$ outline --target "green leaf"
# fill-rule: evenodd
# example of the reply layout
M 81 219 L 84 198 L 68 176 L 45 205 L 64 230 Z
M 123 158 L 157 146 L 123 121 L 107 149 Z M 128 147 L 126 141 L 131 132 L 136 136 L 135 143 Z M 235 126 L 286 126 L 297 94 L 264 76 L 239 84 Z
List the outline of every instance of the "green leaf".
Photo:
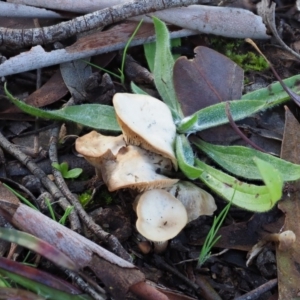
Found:
M 227 174 L 208 165 L 197 159 L 195 159 L 196 167 L 203 171 L 202 172 L 199 178 L 202 181 L 216 193 L 228 201 L 232 201 L 233 204 L 245 209 L 256 212 L 264 212 L 270 210 L 275 204 L 279 199 L 274 201 L 273 195 L 271 195 L 267 186 L 259 186 L 240 181 L 237 179 Z M 233 193 L 234 195 L 233 199 L 232 197 Z
M 249 179 L 256 179 L 263 180 L 262 176 L 253 160 L 254 157 L 257 157 L 272 165 L 276 167 L 282 177 L 283 181 L 292 181 L 296 180 L 300 178 L 300 165 L 294 164 L 276 157 L 269 154 L 264 153 L 257 150 L 245 147 L 239 146 L 225 146 L 213 145 L 205 142 L 197 138 L 193 138 L 193 143 L 201 150 L 212 159 L 216 162 L 222 167 L 234 175 Z
M 202 109 L 190 116 L 185 118 L 177 125 L 177 129 L 180 133 L 184 133 L 189 134 L 209 128 L 228 123 L 229 121 L 225 111 L 226 102 L 222 102 Z M 230 111 L 232 116 L 235 121 L 243 119 L 259 111 L 264 110 L 273 106 L 280 104 L 287 99 L 280 99 L 275 102 L 270 102 L 262 100 L 236 100 L 230 101 Z
M 151 42 L 153 43 L 148 43 L 143 45 L 144 47 L 144 52 L 147 62 L 150 72 L 152 72 L 153 74 L 154 68 L 155 55 L 156 49 L 156 42 Z
M 202 171 L 194 167 L 194 155 L 190 144 L 186 136 L 182 135 L 177 135 L 175 144 L 176 150 L 176 156 L 178 163 L 179 169 L 190 179 L 195 179 L 199 177 L 202 172 Z
M 153 72 L 155 85 L 160 95 L 163 100 L 169 107 L 172 112 L 174 120 L 177 122 L 183 115 L 180 105 L 177 99 L 173 83 L 173 74 L 174 60 L 171 53 L 170 48 L 170 39 L 168 30 L 165 24 L 157 18 L 153 17 L 156 35 L 156 46 L 154 64 L 154 70 Z
M 272 166 L 273 165 L 259 158 L 255 157 L 253 159 L 258 168 L 267 187 L 271 196 L 273 202 L 276 203 L 282 196 L 283 181 L 277 169 Z
M 63 176 L 64 178 L 66 173 L 67 174 L 69 167 L 67 162 L 62 162 L 60 165 L 60 171 Z
M 276 102 L 280 101 L 281 102 L 289 99 L 290 98 L 284 90 L 279 82 L 277 82 L 272 84 L 265 88 L 259 89 L 241 96 L 243 100 L 264 100 L 268 102 Z M 299 93 L 300 89 L 300 75 L 296 75 L 294 76 L 283 80 L 287 87 L 291 88 L 294 92 Z
M 114 108 L 111 106 L 96 104 L 86 104 L 66 107 L 59 110 L 46 111 L 32 106 L 30 106 L 19 100 L 13 97 L 8 91 L 5 83 L 4 88 L 7 97 L 18 107 L 24 112 L 37 117 L 56 120 L 68 121 L 75 122 L 84 126 L 100 130 L 116 133 L 121 131 L 116 119 Z
M 67 179 L 77 178 L 83 171 L 81 168 L 75 168 L 73 169 L 72 169 L 66 172 L 63 176 L 66 180 Z
M 136 85 L 134 82 L 131 82 L 130 84 L 132 92 L 135 94 L 149 95 L 149 94 Z
M 61 170 L 60 164 L 59 164 L 55 162 L 51 164 L 52 167 L 59 171 Z

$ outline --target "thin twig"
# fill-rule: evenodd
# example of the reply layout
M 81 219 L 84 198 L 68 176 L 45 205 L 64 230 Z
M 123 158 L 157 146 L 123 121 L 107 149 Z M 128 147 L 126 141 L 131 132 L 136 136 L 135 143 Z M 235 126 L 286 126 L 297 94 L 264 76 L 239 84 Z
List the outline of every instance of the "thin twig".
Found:
M 123 4 L 111 7 L 78 17 L 72 20 L 55 25 L 47 27 L 27 29 L 13 29 L 0 27 L 0 45 L 6 45 L 18 47 L 22 47 L 45 44 L 61 40 L 73 36 L 77 34 L 125 20 L 125 19 L 136 16 L 174 7 L 196 4 L 202 1 L 196 0 L 158 0 L 156 1 L 140 0 L 130 1 Z
M 221 300 L 220 296 L 217 293 L 210 285 L 207 281 L 204 281 L 201 277 L 197 282 L 197 284 L 191 281 L 176 269 L 165 262 L 163 258 L 161 256 L 155 255 L 154 256 L 154 261 L 157 266 L 171 273 L 179 278 L 189 286 L 195 290 L 197 294 L 205 297 L 205 299 L 210 300 Z
M 104 290 L 101 292 L 99 291 L 97 292 L 88 284 L 77 274 L 69 270 L 65 269 L 64 270 L 64 271 L 72 280 L 74 282 L 79 286 L 82 291 L 88 294 L 96 300 L 103 300 L 107 299 L 106 294 Z M 83 275 L 82 272 L 81 275 Z
M 57 187 L 54 182 L 51 181 L 47 176 L 44 171 L 39 168 L 29 157 L 19 150 L 17 146 L 11 143 L 3 136 L 0 131 L 0 145 L 3 149 L 14 157 L 30 170 L 31 173 L 37 177 L 53 197 L 58 202 L 61 207 L 65 210 L 70 207 L 70 203 L 67 200 L 62 194 Z M 71 212 L 69 216 L 70 223 L 72 230 L 77 230 L 78 219 L 76 214 Z
M 275 287 L 277 285 L 278 281 L 277 279 L 273 279 L 269 281 L 255 289 L 239 297 L 235 298 L 235 300 L 247 300 L 249 299 L 254 300 L 259 298 L 263 294 L 268 291 Z
M 115 236 L 104 231 L 99 225 L 95 223 L 92 219 L 86 212 L 76 197 L 71 193 L 66 184 L 62 176 L 60 171 L 59 171 L 54 168 L 51 168 L 55 178 L 55 182 L 65 196 L 71 203 L 75 208 L 76 211 L 82 220 L 89 229 L 103 241 L 107 243 L 110 247 L 113 252 L 117 254 L 124 259 L 128 261 L 132 261 L 131 257 L 123 247 Z M 57 150 L 56 145 L 58 140 L 59 130 L 58 126 L 52 130 L 50 142 L 49 153 L 49 157 L 52 163 L 58 163 Z

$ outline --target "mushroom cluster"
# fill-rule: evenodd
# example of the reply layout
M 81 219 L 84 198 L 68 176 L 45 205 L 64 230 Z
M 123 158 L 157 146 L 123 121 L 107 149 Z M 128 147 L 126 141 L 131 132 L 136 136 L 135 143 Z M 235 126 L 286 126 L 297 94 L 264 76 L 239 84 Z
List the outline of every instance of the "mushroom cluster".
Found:
M 212 196 L 192 183 L 180 181 L 163 175 L 178 167 L 174 149 L 174 145 L 176 134 L 176 130 L 169 107 L 159 100 L 150 96 L 121 93 L 116 93 L 113 99 L 113 104 L 116 112 L 117 120 L 122 130 L 122 135 L 116 137 L 103 135 L 94 131 L 76 139 L 76 150 L 90 163 L 95 167 L 97 176 L 103 180 L 110 191 L 127 188 L 136 190 L 140 193 L 134 202 L 134 207 L 138 218 L 136 224 L 137 230 L 145 237 L 154 242 L 159 250 L 164 249 L 168 240 L 174 237 L 183 229 L 186 224 L 201 215 L 212 215 L 216 208 L 214 200 Z

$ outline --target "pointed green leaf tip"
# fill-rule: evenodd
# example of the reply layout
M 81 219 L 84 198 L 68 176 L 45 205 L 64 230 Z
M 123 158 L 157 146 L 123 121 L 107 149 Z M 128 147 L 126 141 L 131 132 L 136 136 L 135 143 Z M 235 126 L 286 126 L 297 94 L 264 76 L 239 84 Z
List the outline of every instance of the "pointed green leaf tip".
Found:
M 268 188 L 273 204 L 272 206 L 279 200 L 281 199 L 282 195 L 283 181 L 278 170 L 274 168 L 271 164 L 259 158 L 255 157 L 253 159 L 265 183 L 267 188 Z
M 195 145 L 208 156 L 222 167 L 231 173 L 237 176 L 249 179 L 260 180 L 264 180 L 252 157 L 256 157 L 276 167 L 283 181 L 292 181 L 300 179 L 300 165 L 297 165 L 266 153 L 261 152 L 250 148 L 239 146 L 220 146 L 207 143 L 197 138 L 193 138 L 193 144 Z
M 117 122 L 114 109 L 112 106 L 96 104 L 85 104 L 73 106 L 69 106 L 58 110 L 47 111 L 29 105 L 13 97 L 9 92 L 5 82 L 4 89 L 5 93 L 8 98 L 13 103 L 24 112 L 34 116 L 46 119 L 69 121 L 73 122 L 92 128 L 99 130 L 102 130 L 114 133 L 120 132 L 121 130 Z
M 261 186 L 259 186 L 240 181 L 234 177 L 227 174 L 208 165 L 197 159 L 196 160 L 196 167 L 203 171 L 202 172 L 199 178 L 202 181 L 208 186 L 216 193 L 228 201 L 232 201 L 232 204 L 236 205 L 247 210 L 258 212 L 264 212 L 270 210 L 276 203 L 280 198 L 278 198 L 278 191 L 276 192 L 270 191 L 270 184 Z M 233 200 L 232 197 L 233 193 L 234 195 Z

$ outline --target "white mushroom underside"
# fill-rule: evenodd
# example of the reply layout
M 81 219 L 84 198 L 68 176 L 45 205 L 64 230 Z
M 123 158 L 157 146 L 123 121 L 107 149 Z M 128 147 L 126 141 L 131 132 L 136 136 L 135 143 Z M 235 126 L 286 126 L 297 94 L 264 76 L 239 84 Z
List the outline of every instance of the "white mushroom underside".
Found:
M 116 93 L 113 99 L 114 108 L 115 108 L 118 121 L 120 123 L 126 143 L 143 147 L 148 150 L 158 153 L 171 159 L 175 167 L 177 167 L 177 163 L 173 147 L 174 145 L 176 133 L 176 129 L 170 110 L 167 105 L 157 99 L 150 96 L 121 93 Z
M 109 190 L 112 191 L 122 188 L 133 188 L 142 191 L 154 188 L 160 188 L 169 187 L 179 181 L 176 179 L 172 179 L 157 173 L 163 170 L 170 170 L 172 165 L 170 160 L 159 155 L 150 152 L 135 146 L 129 146 L 121 148 L 115 160 L 108 160 L 102 163 L 101 167 L 101 171 L 104 182 L 107 184 Z

